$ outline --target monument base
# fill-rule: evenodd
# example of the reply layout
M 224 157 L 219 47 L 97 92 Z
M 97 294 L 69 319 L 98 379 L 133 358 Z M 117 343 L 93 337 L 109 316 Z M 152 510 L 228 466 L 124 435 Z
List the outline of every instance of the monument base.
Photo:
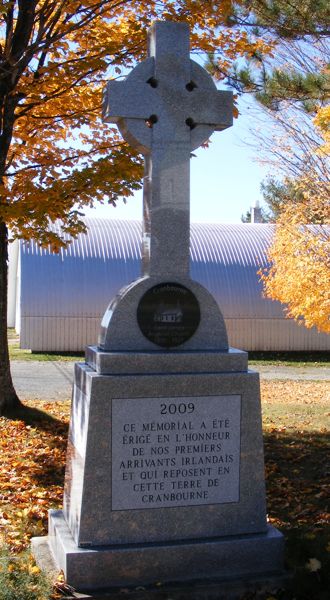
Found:
M 88 349 L 88 364 L 76 364 L 63 505 L 63 511 L 50 511 L 48 546 L 58 569 L 62 570 L 68 584 L 82 591 L 167 584 L 189 585 L 193 582 L 229 581 L 233 583 L 283 575 L 283 536 L 275 529 L 267 525 L 259 383 L 258 374 L 248 370 L 246 353 L 236 351 L 202 354 L 188 353 L 158 353 L 157 357 L 143 353 L 152 374 L 144 372 L 142 358 L 135 353 L 121 353 L 112 360 L 107 354 Z M 33 553 L 42 566 L 38 556 L 46 543 L 36 539 L 32 545 Z
M 172 542 L 102 546 L 87 549 L 77 547 L 68 528 L 62 511 L 50 511 L 48 544 L 59 569 L 63 570 L 66 580 L 76 589 L 84 591 L 127 586 L 136 586 L 160 583 L 180 583 L 205 580 L 249 580 L 262 577 L 269 578 L 283 575 L 283 535 L 277 530 L 269 525 L 266 533 Z M 38 547 L 42 538 L 36 538 L 32 543 L 32 550 L 38 562 Z

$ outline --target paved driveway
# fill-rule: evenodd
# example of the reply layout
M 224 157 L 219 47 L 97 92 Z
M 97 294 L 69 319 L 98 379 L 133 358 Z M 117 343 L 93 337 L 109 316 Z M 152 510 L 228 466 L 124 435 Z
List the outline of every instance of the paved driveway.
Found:
M 45 362 L 33 361 L 12 361 L 11 366 L 13 379 L 16 391 L 21 399 L 27 399 L 31 398 L 49 400 L 61 400 L 70 399 L 73 379 L 74 362 L 50 361 Z M 262 379 L 291 380 L 330 380 L 330 367 L 314 367 L 316 366 L 300 367 L 258 366 L 258 370 Z
M 36 399 L 53 400 L 61 400 L 70 399 L 73 379 L 74 362 L 50 361 L 45 362 L 37 361 L 11 361 L 11 369 L 14 385 L 19 397 L 23 400 L 32 398 Z

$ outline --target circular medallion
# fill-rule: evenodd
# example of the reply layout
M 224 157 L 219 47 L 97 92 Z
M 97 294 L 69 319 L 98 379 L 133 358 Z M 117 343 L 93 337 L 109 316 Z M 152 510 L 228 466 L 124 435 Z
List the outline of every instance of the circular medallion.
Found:
M 200 320 L 200 310 L 198 301 L 192 292 L 187 288 L 180 284 L 176 283 L 166 282 L 157 285 L 151 288 L 144 294 L 139 303 L 137 311 L 137 318 L 139 326 L 143 334 L 147 339 L 160 346 L 169 348 L 177 346 L 184 343 L 194 334 L 198 327 Z

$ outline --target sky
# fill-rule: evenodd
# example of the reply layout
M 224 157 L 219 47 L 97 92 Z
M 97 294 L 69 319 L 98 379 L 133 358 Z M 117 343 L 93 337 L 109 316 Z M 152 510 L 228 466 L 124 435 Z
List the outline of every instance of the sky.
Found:
M 250 131 L 254 126 L 256 117 L 255 108 L 249 101 L 240 102 L 239 109 L 241 113 L 238 119 L 234 119 L 233 127 L 221 132 L 215 132 L 211 138 L 211 143 L 207 149 L 200 148 L 194 151 L 196 157 L 191 159 L 190 176 L 191 197 L 190 201 L 191 215 L 191 222 L 237 223 L 241 222 L 241 215 L 246 213 L 258 201 L 263 205 L 260 184 L 269 173 L 270 167 L 258 163 L 258 150 L 251 146 L 253 137 Z M 89 216 L 119 219 L 142 219 L 142 190 L 133 196 L 128 198 L 126 204 L 120 201 L 115 209 L 111 206 L 100 206 L 96 209 L 84 209 L 85 214 Z

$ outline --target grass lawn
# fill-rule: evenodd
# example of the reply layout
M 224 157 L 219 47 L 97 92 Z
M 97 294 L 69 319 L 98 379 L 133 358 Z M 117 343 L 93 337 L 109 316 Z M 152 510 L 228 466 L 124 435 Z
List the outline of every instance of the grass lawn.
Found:
M 330 353 L 318 351 L 312 352 L 304 352 L 300 351 L 292 352 L 260 352 L 252 351 L 248 353 L 249 355 L 249 366 L 255 366 L 262 365 L 294 367 L 329 367 L 330 359 Z
M 330 551 L 328 502 L 327 487 L 329 470 L 327 464 L 329 449 L 327 445 L 329 426 L 330 404 L 330 384 L 326 382 L 263 381 L 262 386 L 262 396 L 268 507 L 269 521 L 283 532 L 286 538 L 286 562 L 293 575 L 291 583 L 283 590 L 271 591 L 257 598 L 267 600 L 326 600 L 329 596 Z M 18 420 L 0 419 L 0 441 L 2 464 L 0 479 L 0 537 L 2 545 L 8 548 L 10 553 L 6 563 L 8 572 L 2 582 L 0 569 L 0 582 L 3 588 L 8 584 L 6 577 L 13 579 L 16 571 L 28 573 L 35 582 L 37 569 L 23 553 L 29 546 L 31 536 L 45 535 L 47 531 L 47 513 L 49 508 L 61 507 L 65 460 L 66 441 L 70 406 L 68 402 L 51 403 L 30 401 L 26 413 Z M 7 595 L 11 599 L 47 600 L 60 596 L 38 591 L 35 596 Z M 249 594 L 245 600 L 252 600 L 254 596 Z
M 11 361 L 19 360 L 28 361 L 81 361 L 81 359 L 84 355 L 84 352 L 63 352 L 65 353 L 51 352 L 46 353 L 44 352 L 32 352 L 28 349 L 21 349 L 19 346 L 19 337 L 14 328 L 8 328 L 7 333 L 9 349 L 9 356 Z
M 31 352 L 31 350 L 19 348 L 19 343 L 9 344 L 9 355 L 11 361 L 19 360 L 26 361 L 41 361 L 45 362 L 54 361 L 63 361 L 80 362 L 84 356 L 84 352 L 78 353 L 58 353 L 54 352 L 50 353 L 39 353 Z
M 330 382 L 289 381 L 285 382 L 262 382 L 262 399 L 268 511 L 270 522 L 284 533 L 286 538 L 286 562 L 293 575 L 292 592 L 286 591 L 273 597 L 319 600 L 328 598 L 330 586 L 329 489 L 329 454 Z

